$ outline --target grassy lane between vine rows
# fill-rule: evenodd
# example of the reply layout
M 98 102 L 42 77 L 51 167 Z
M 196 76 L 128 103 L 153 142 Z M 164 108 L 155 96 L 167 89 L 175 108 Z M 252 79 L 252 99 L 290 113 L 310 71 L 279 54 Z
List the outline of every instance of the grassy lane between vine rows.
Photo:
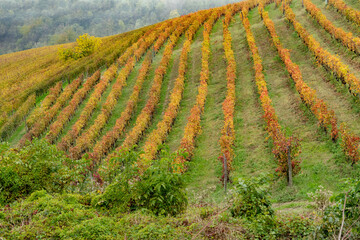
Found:
M 220 203 L 224 197 L 223 189 L 220 182 L 222 163 L 217 159 L 220 153 L 220 147 L 218 142 L 221 134 L 221 129 L 223 120 L 222 105 L 226 95 L 226 62 L 224 56 L 223 44 L 222 17 L 214 25 L 210 37 L 210 42 L 211 54 L 209 63 L 210 77 L 208 84 L 208 93 L 204 111 L 202 115 L 201 126 L 202 130 L 196 141 L 197 145 L 188 170 L 184 175 L 187 186 L 187 190 L 191 202 L 216 202 Z
M 314 61 L 310 62 L 309 59 L 314 59 L 312 53 L 308 51 L 306 46 L 293 30 L 292 26 L 287 26 L 291 33 L 295 35 L 294 39 L 299 48 L 303 48 L 307 55 L 301 54 L 297 56 L 297 51 L 294 51 L 294 60 L 297 60 L 304 64 L 299 64 L 304 77 L 305 82 L 307 82 L 311 88 L 315 90 L 320 98 L 327 102 L 330 108 L 334 110 L 339 122 L 345 122 L 354 133 L 360 134 L 360 120 L 359 116 L 360 110 L 360 101 L 351 96 L 347 89 L 342 83 L 337 81 L 332 74 L 324 69 L 321 65 L 317 67 L 318 64 Z M 312 34 L 316 32 L 317 27 L 311 24 L 305 26 Z M 330 42 L 326 43 L 321 43 L 322 46 L 327 46 L 327 50 L 329 50 L 329 46 L 335 45 Z M 307 16 L 299 17 L 303 15 L 297 15 L 297 19 L 306 19 Z M 290 34 L 288 33 L 279 33 L 280 38 L 287 37 L 283 34 Z M 277 11 L 278 16 L 280 16 L 281 12 Z M 285 44 L 284 47 L 291 48 Z M 311 21 L 313 20 L 309 19 L 307 20 Z M 280 24 L 275 26 L 280 26 Z
M 319 42 L 322 48 L 326 49 L 327 51 L 333 55 L 336 55 L 344 64 L 348 65 L 350 71 L 360 80 L 360 57 L 356 53 L 352 52 L 347 48 L 340 42 L 335 39 L 319 24 L 314 20 L 310 14 L 306 12 L 305 8 L 301 7 L 301 1 L 293 1 L 291 4 L 291 8 L 292 8 L 296 16 L 297 21 L 315 38 L 315 40 Z
M 274 185 L 273 194 L 274 200 L 289 201 L 295 201 L 307 199 L 307 193 L 313 191 L 320 185 L 330 188 L 334 188 L 334 183 L 331 172 L 337 173 L 333 169 L 333 164 L 328 164 L 329 160 L 334 159 L 335 155 L 329 150 L 328 145 L 332 143 L 327 140 L 325 135 L 319 129 L 316 122 L 311 114 L 307 114 L 307 110 L 301 100 L 299 95 L 296 91 L 294 84 L 281 60 L 275 47 L 272 43 L 270 36 L 257 10 L 252 10 L 253 16 L 251 23 L 254 35 L 262 58 L 270 95 L 281 125 L 285 127 L 288 133 L 297 136 L 301 140 L 302 148 L 302 152 L 300 155 L 302 172 L 294 177 L 294 188 L 288 188 L 285 180 L 281 179 Z
M 296 184 L 299 188 L 298 194 L 301 199 L 306 197 L 306 193 L 313 191 L 320 185 L 333 191 L 336 191 L 341 183 L 341 179 L 345 176 L 350 176 L 352 171 L 350 164 L 346 161 L 341 149 L 337 144 L 333 143 L 317 125 L 317 121 L 310 111 L 305 105 L 301 103 L 300 107 L 311 125 L 309 128 L 313 131 L 307 136 L 300 130 L 302 141 L 302 148 L 303 152 L 301 155 L 302 161 L 302 173 L 295 177 Z M 330 75 L 322 68 L 317 68 L 313 61 L 308 61 L 314 59 L 311 53 L 290 25 L 286 23 L 279 9 L 275 9 L 273 4 L 265 8 L 269 12 L 269 16 L 274 22 L 277 32 L 284 47 L 290 49 L 292 61 L 298 64 L 304 80 L 310 87 L 316 90 L 317 96 L 325 101 L 331 109 L 342 109 L 340 105 L 347 102 L 340 93 L 336 93 L 335 89 L 327 81 L 326 77 Z M 296 98 L 300 101 L 300 97 L 296 94 Z M 292 81 L 288 76 L 288 82 Z M 293 86 L 293 92 L 297 92 Z M 331 97 L 334 101 L 328 101 Z M 338 106 L 334 106 L 337 101 Z M 340 118 L 335 110 L 336 115 Z
M 181 101 L 178 115 L 174 122 L 172 129 L 169 133 L 166 141 L 165 142 L 171 152 L 177 150 L 180 145 L 181 139 L 184 133 L 184 129 L 187 122 L 187 119 L 190 114 L 190 110 L 193 104 L 196 100 L 197 88 L 199 84 L 200 75 L 201 67 L 201 46 L 203 38 L 203 33 L 204 27 L 201 27 L 195 35 L 194 40 L 192 44 L 188 59 L 188 65 L 187 70 L 185 76 L 185 83 L 182 102 Z

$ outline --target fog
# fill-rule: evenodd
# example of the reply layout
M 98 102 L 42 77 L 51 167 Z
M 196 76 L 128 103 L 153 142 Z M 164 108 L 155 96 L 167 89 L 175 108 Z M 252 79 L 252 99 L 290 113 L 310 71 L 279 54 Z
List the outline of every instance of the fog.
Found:
M 99 37 L 112 35 L 128 31 L 159 22 L 175 17 L 204 9 L 220 6 L 238 1 L 232 0 L 62 0 L 58 1 L 54 0 L 0 0 L 0 54 L 53 44 L 58 44 L 75 41 L 78 36 L 84 33 Z

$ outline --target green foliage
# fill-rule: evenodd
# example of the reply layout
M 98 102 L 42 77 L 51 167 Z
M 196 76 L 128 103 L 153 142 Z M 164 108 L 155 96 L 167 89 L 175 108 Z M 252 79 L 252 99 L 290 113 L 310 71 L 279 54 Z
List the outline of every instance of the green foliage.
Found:
M 77 38 L 76 43 L 77 41 L 77 46 L 73 49 L 59 49 L 59 57 L 65 61 L 71 58 L 72 59 L 77 59 L 91 55 L 94 52 L 98 49 L 101 43 L 101 40 L 92 36 L 90 36 L 86 33 Z
M 360 239 L 360 221 L 359 223 L 360 215 L 360 180 L 348 180 L 346 183 L 347 188 L 345 193 L 341 193 L 334 196 L 330 198 L 331 202 L 330 206 L 325 209 L 322 219 L 322 224 L 319 230 L 317 237 L 322 238 L 331 238 L 339 235 L 339 233 L 343 219 L 343 210 L 344 212 L 344 224 L 342 232 L 342 236 L 348 235 L 350 239 Z
M 101 195 L 95 197 L 92 202 L 92 205 L 101 209 L 110 209 L 114 211 L 121 212 L 143 208 L 149 210 L 156 215 L 175 215 L 185 210 L 187 206 L 187 198 L 184 190 L 185 186 L 180 174 L 173 171 L 171 163 L 173 159 L 176 155 L 174 154 L 156 161 L 141 175 L 139 175 L 139 169 L 135 163 L 139 158 L 139 153 L 134 151 L 125 151 L 120 153 L 118 157 L 113 158 L 99 170 L 101 176 L 105 181 L 105 183 L 111 183 Z
M 80 180 L 82 168 L 76 167 L 74 161 L 65 157 L 64 153 L 57 150 L 56 146 L 50 145 L 44 140 L 35 140 L 19 150 L 10 148 L 8 144 L 4 143 L 0 143 L 0 203 L 1 205 L 9 203 L 17 199 L 17 198 L 26 196 L 35 191 L 44 189 L 49 192 L 60 192 L 73 181 Z
M 50 195 L 44 190 L 33 192 L 26 200 L 17 202 L 6 209 L 5 214 L 5 219 L 0 219 L 0 235 L 8 239 L 80 239 L 104 239 L 103 235 L 107 234 L 112 229 L 108 227 L 111 223 L 109 220 L 105 220 L 99 216 L 95 209 L 90 208 L 88 196 L 74 195 L 75 194 Z
M 243 179 L 240 178 L 235 186 L 235 192 L 234 201 L 231 210 L 232 215 L 236 217 L 242 216 L 248 218 L 252 218 L 257 217 L 260 215 L 273 215 L 274 211 L 271 207 L 271 203 L 268 197 L 268 191 L 263 187 L 264 179 L 265 178 Z
M 185 185 L 180 174 L 174 172 L 171 166 L 171 158 L 164 158 L 154 163 L 152 167 L 148 168 L 143 175 L 138 183 L 137 190 L 137 203 L 139 207 L 147 208 L 157 215 L 176 215 L 186 209 L 188 203 L 185 191 L 184 192 Z
M 138 152 L 132 151 L 122 151 L 116 156 L 110 159 L 107 164 L 103 164 L 99 170 L 100 175 L 101 179 L 105 181 L 105 183 L 111 183 L 105 190 L 103 194 L 97 196 L 93 199 L 92 204 L 95 207 L 102 209 L 111 209 L 118 212 L 124 212 L 130 210 L 131 207 L 134 207 L 134 204 L 136 196 L 136 186 L 138 179 L 135 178 L 138 174 L 138 170 L 136 167 L 135 163 L 139 156 Z

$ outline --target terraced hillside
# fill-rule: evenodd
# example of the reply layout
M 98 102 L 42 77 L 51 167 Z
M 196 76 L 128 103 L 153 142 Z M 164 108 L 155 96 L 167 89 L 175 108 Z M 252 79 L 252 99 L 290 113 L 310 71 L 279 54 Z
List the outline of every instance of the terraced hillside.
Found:
M 307 193 L 315 191 L 320 185 L 335 193 L 343 192 L 344 178 L 359 178 L 360 138 L 360 5 L 358 1 L 329 0 L 328 6 L 321 0 L 249 0 L 222 7 L 197 12 L 128 33 L 104 38 L 99 51 L 85 58 L 63 62 L 57 58 L 57 48 L 72 45 L 48 47 L 0 56 L 0 138 L 12 147 L 20 149 L 36 139 L 43 139 L 65 153 L 70 159 L 87 162 L 89 175 L 102 184 L 106 180 L 102 174 L 111 170 L 110 160 L 132 150 L 140 154 L 135 162 L 139 176 L 160 159 L 171 154 L 174 171 L 181 174 L 191 206 L 216 206 L 213 214 L 217 216 L 227 205 L 224 185 L 231 189 L 238 178 L 270 176 L 270 193 L 277 212 L 311 213 L 308 207 L 310 199 Z M 201 224 L 188 234 L 206 238 L 225 238 L 243 235 L 239 229 L 231 233 L 229 225 L 223 233 L 203 232 Z

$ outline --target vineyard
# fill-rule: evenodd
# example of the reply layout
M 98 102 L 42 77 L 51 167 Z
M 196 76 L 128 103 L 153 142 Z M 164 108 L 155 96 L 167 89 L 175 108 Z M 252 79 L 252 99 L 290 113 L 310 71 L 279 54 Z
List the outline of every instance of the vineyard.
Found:
M 130 173 L 138 181 L 163 159 L 169 159 L 168 168 L 185 183 L 189 204 L 200 206 L 217 206 L 210 215 L 217 217 L 227 206 L 226 200 L 239 179 L 266 177 L 271 179 L 269 190 L 275 209 L 283 212 L 308 213 L 309 192 L 313 192 L 321 186 L 335 193 L 340 193 L 345 179 L 358 178 L 360 173 L 360 2 L 352 0 L 286 0 L 247 0 L 213 9 L 204 10 L 123 34 L 102 38 L 100 47 L 91 55 L 80 59 L 60 60 L 57 49 L 73 47 L 76 43 L 29 50 L 0 56 L 0 139 L 8 148 L 17 153 L 40 141 L 50 145 L 55 153 L 59 151 L 70 163 L 63 162 L 64 166 L 76 169 L 77 180 L 69 183 L 74 189 L 82 181 L 95 192 L 106 195 L 113 183 L 115 171 L 127 172 L 125 165 L 114 160 L 135 157 L 131 166 L 137 169 Z M 195 228 L 203 238 L 227 238 L 230 230 L 219 233 Z M 0 147 L 0 162 L 8 157 Z M 68 173 L 61 181 L 72 178 Z

